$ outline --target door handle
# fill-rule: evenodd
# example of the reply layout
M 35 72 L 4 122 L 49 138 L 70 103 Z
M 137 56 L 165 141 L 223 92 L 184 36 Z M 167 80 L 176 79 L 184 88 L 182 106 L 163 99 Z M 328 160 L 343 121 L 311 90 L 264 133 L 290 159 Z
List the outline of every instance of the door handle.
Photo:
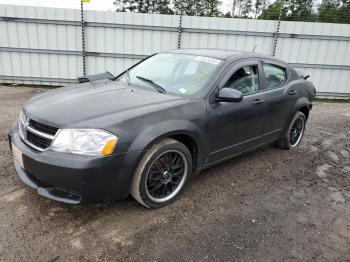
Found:
M 294 95 L 298 93 L 296 92 L 298 91 L 292 90 L 291 91 L 290 90 L 288 94 L 290 95 Z
M 265 101 L 261 99 L 257 99 L 252 103 L 255 105 L 256 105 L 260 104 L 264 102 Z

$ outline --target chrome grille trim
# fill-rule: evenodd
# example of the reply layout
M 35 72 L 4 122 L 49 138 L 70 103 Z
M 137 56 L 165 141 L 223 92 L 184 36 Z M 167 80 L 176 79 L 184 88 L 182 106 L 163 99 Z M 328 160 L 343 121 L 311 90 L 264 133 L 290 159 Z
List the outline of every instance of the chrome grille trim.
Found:
M 43 137 L 47 139 L 53 140 L 55 137 L 55 136 L 43 133 L 43 132 L 33 129 L 32 127 L 28 125 L 27 127 L 27 131 L 28 130 L 33 133 L 39 136 Z
M 40 148 L 36 146 L 27 140 L 25 140 L 25 143 L 31 147 L 37 150 L 42 152 L 48 150 L 48 148 L 42 149 L 44 148 Z
M 48 150 L 52 142 L 58 133 L 59 129 L 58 128 L 55 135 L 47 134 L 41 131 L 35 129 L 31 126 L 30 125 L 30 120 L 29 118 L 25 116 L 23 112 L 20 113 L 19 122 L 19 133 L 22 140 L 29 146 L 37 150 L 42 152 Z M 42 148 L 35 145 L 29 141 L 28 141 L 27 137 L 27 133 L 28 131 L 37 136 L 49 140 L 51 140 L 49 145 L 46 148 Z

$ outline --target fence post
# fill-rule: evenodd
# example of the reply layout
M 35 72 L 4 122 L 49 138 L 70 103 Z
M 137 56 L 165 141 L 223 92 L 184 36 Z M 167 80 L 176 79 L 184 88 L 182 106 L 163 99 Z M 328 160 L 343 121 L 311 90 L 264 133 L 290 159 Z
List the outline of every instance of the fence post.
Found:
M 279 32 L 281 21 L 282 11 L 284 3 L 284 0 L 281 0 L 281 4 L 280 8 L 278 21 L 275 35 L 274 40 L 273 52 L 272 55 L 275 56 L 277 45 Z
M 182 30 L 182 11 L 179 18 L 178 34 L 178 46 L 177 46 L 179 50 L 181 48 L 181 44 Z
M 84 15 L 83 4 L 83 0 L 81 0 L 81 35 L 82 53 L 83 71 L 83 75 L 86 76 L 86 59 L 85 42 L 85 26 Z

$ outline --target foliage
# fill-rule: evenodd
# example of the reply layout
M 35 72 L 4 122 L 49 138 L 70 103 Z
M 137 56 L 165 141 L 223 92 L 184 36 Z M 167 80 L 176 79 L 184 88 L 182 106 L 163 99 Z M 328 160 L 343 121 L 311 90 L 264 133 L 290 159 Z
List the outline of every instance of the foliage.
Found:
M 320 22 L 343 23 L 350 23 L 350 0 L 237 0 L 233 1 L 234 7 L 234 15 L 232 12 L 221 13 L 220 8 L 221 4 L 220 0 L 189 0 L 185 1 L 181 0 L 115 0 L 116 11 L 127 12 L 152 13 L 165 14 L 180 14 L 194 16 L 208 16 L 215 17 L 219 16 L 228 18 L 232 17 L 258 19 L 273 20 L 278 20 L 281 13 L 281 20 L 294 21 L 309 21 Z
M 219 0 L 189 0 L 185 1 L 181 0 L 174 0 L 173 3 L 173 9 L 175 14 L 181 14 L 195 16 L 219 16 L 220 12 L 219 7 L 221 3 Z
M 239 11 L 238 15 L 242 18 L 249 18 L 252 11 L 253 5 L 251 0 L 248 0 L 244 1 L 238 1 L 236 5 Z
M 294 21 L 305 21 L 343 23 L 350 23 L 350 0 L 324 0 L 320 3 L 315 0 L 278 0 L 273 3 L 265 10 L 262 13 L 258 18 L 261 19 L 274 20 L 278 20 L 280 9 L 283 2 L 283 6 L 281 12 L 281 20 Z
M 305 21 L 309 21 L 314 17 L 313 10 L 314 5 L 313 0 L 278 0 L 272 4 L 265 10 L 262 13 L 259 17 L 259 19 L 276 20 L 279 18 L 280 13 L 280 9 L 282 8 L 281 13 L 281 20 Z
M 116 11 L 123 12 L 127 12 L 150 13 L 169 14 L 173 14 L 173 12 L 171 8 L 170 7 L 170 0 L 117 0 L 113 3 L 117 7 Z
M 279 16 L 280 10 L 282 3 L 281 1 L 276 1 L 270 5 L 264 10 L 263 10 L 262 14 L 258 17 L 258 19 L 271 20 L 278 20 Z M 282 14 L 287 12 L 282 10 Z
M 350 0 L 344 1 L 339 1 L 323 0 L 320 5 L 318 9 L 318 15 L 316 21 L 323 22 L 344 23 L 350 23 Z
M 222 14 L 222 17 L 228 18 L 232 18 L 232 16 L 230 12 L 226 12 L 225 14 Z

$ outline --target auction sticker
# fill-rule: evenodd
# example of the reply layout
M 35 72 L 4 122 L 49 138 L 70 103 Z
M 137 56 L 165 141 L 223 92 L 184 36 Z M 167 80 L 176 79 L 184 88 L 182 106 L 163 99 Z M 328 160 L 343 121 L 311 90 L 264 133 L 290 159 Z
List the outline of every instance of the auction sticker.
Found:
M 201 56 L 197 56 L 195 59 L 195 60 L 208 63 L 210 64 L 214 64 L 215 65 L 219 64 L 221 60 L 214 58 Z

